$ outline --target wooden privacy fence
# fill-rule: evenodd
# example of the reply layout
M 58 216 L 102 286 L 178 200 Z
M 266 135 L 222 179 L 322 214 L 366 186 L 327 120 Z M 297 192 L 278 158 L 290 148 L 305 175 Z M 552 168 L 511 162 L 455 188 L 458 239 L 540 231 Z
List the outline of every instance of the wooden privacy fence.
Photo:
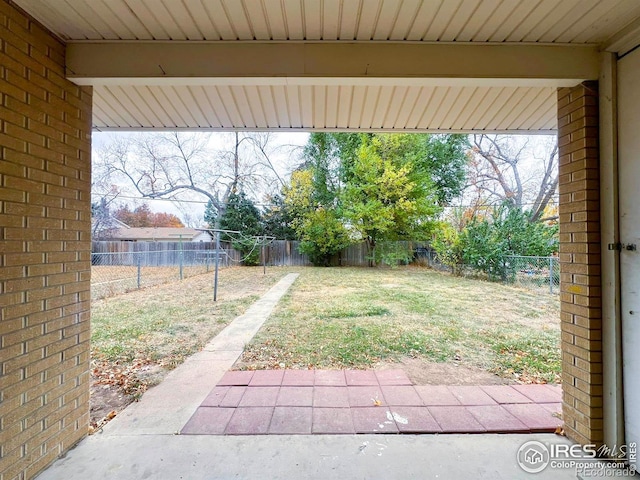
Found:
M 92 264 L 97 265 L 136 265 L 139 261 L 144 266 L 173 266 L 181 264 L 190 265 L 207 263 L 212 264 L 215 257 L 215 242 L 131 242 L 109 241 L 94 241 L 92 248 Z M 276 240 L 263 247 L 260 258 L 261 264 L 264 259 L 266 264 L 272 266 L 311 266 L 308 256 L 299 252 L 300 241 Z M 369 266 L 369 261 L 366 243 L 350 245 L 333 258 L 332 264 L 346 266 Z M 221 262 L 227 265 L 239 264 L 243 256 L 227 242 L 221 242 Z M 396 242 L 419 256 L 423 244 L 417 242 Z
M 276 240 L 264 247 L 266 262 L 267 265 L 278 266 L 307 266 L 311 265 L 308 256 L 299 252 L 299 241 Z
M 154 266 L 158 267 L 182 265 L 189 265 L 212 264 L 215 260 L 215 243 L 211 242 L 131 242 L 109 241 L 93 241 L 92 246 L 92 265 L 112 266 L 121 265 L 140 265 L 148 267 Z M 225 242 L 221 242 L 220 256 L 222 263 L 229 264 L 239 263 L 241 259 L 241 254 Z

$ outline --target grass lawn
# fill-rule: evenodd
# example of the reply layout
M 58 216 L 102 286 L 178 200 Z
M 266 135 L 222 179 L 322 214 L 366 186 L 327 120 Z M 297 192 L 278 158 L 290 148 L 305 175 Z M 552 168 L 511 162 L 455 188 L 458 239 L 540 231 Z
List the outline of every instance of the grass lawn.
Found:
M 213 303 L 213 272 L 92 302 L 92 363 L 91 420 L 94 427 L 138 397 L 150 386 L 159 382 L 167 372 L 199 349 L 287 273 L 295 271 L 302 273 L 246 350 L 236 368 L 363 368 L 400 361 L 422 361 L 452 367 L 453 375 L 462 375 L 465 367 L 494 373 L 506 379 L 524 382 L 553 382 L 559 380 L 560 367 L 559 332 L 559 301 L 556 295 L 476 280 L 458 278 L 424 268 L 371 269 L 361 268 L 268 268 L 265 276 L 261 267 L 236 267 L 220 270 L 218 303 Z M 431 376 L 422 362 L 417 368 Z
M 148 386 L 158 383 L 168 371 L 178 365 L 187 357 L 200 349 L 232 320 L 239 315 L 290 270 L 283 268 L 267 268 L 267 274 L 263 275 L 262 267 L 234 267 L 220 270 L 219 279 L 218 302 L 213 302 L 213 273 L 191 277 L 181 281 L 156 286 L 101 300 L 92 301 L 92 325 L 91 346 L 92 374 L 91 418 L 95 425 L 112 410 L 117 411 L 142 394 Z
M 560 377 L 560 352 L 559 301 L 556 295 L 482 281 L 452 277 L 446 274 L 422 268 L 409 267 L 393 269 L 339 268 L 306 268 L 270 318 L 246 349 L 237 367 L 245 369 L 274 368 L 367 368 L 382 362 L 391 362 L 409 358 L 418 358 L 433 362 L 448 362 L 480 369 L 520 382 L 558 382 Z

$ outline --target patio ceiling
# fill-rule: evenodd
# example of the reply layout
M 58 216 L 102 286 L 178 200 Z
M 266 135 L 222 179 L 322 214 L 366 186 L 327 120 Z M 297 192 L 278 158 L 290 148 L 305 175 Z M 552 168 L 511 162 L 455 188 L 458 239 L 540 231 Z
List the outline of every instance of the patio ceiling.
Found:
M 19 5 L 67 43 L 68 77 L 75 83 L 94 86 L 94 129 L 303 129 L 437 131 L 500 131 L 549 132 L 556 129 L 556 88 L 597 78 L 599 49 L 623 54 L 639 44 L 640 4 L 637 0 L 14 0 Z

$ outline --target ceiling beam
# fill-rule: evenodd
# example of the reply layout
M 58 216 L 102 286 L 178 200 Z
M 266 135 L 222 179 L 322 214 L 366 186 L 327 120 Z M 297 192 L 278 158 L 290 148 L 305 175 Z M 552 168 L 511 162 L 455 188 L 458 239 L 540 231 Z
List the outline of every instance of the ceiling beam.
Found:
M 578 82 L 599 78 L 599 55 L 595 46 L 577 46 L 490 44 L 428 44 L 317 42 L 175 42 L 110 41 L 106 42 L 68 42 L 66 55 L 67 77 L 79 85 L 95 85 L 109 83 L 136 83 L 136 79 L 146 84 L 159 84 L 179 82 L 195 83 L 213 78 L 340 78 L 363 79 L 371 78 L 448 79 L 520 80 L 524 82 L 529 81 L 560 80 Z

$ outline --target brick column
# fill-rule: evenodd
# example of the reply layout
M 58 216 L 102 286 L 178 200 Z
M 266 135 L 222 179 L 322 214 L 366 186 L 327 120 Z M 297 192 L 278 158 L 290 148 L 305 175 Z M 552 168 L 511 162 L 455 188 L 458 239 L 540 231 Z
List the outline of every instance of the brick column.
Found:
M 563 414 L 567 436 L 581 443 L 599 443 L 603 441 L 602 378 L 602 344 L 600 252 L 598 128 L 598 101 L 597 82 L 586 82 L 578 87 L 558 89 L 559 186 L 561 299 L 561 331 L 563 399 Z
M 79 87 L 64 79 L 65 46 L 10 2 L 0 0 L 0 480 L 33 477 L 81 439 L 88 431 L 89 407 L 90 211 L 91 89 Z

